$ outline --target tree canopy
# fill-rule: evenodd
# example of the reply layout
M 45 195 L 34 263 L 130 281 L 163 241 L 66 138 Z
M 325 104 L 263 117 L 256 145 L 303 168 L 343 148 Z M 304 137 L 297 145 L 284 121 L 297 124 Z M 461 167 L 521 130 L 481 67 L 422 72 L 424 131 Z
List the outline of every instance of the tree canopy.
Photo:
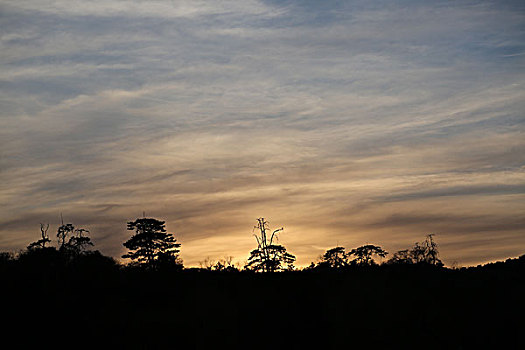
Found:
M 379 246 L 368 244 L 351 250 L 348 254 L 348 256 L 354 256 L 354 258 L 351 262 L 358 265 L 374 265 L 376 264 L 372 256 L 386 257 L 388 253 Z
M 121 257 L 128 258 L 139 263 L 152 267 L 157 264 L 167 265 L 172 264 L 176 265 L 181 264 L 180 260 L 178 256 L 180 243 L 176 243 L 176 239 L 169 233 L 165 230 L 165 221 L 161 221 L 153 218 L 142 218 L 127 223 L 127 229 L 136 231 L 133 236 L 123 244 L 130 251 Z
M 340 268 L 346 266 L 348 263 L 347 255 L 344 247 L 339 246 L 334 248 L 327 250 L 321 258 L 319 265 L 322 267 L 335 268 Z
M 63 224 L 57 228 L 57 238 L 60 251 L 65 252 L 69 254 L 77 255 L 85 251 L 89 246 L 93 246 L 93 244 L 88 236 L 89 231 L 83 228 L 76 228 L 73 224 L 69 223 L 65 224 L 61 223 Z

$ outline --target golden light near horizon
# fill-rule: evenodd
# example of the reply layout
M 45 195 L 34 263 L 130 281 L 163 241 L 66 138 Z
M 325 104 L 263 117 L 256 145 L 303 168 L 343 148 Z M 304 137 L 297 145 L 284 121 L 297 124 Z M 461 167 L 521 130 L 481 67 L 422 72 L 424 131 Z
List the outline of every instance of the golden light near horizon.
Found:
M 469 265 L 520 255 L 525 250 L 525 129 L 524 10 L 517 2 L 500 6 L 484 1 L 477 4 L 422 2 L 416 7 L 391 3 L 388 10 L 379 4 L 355 1 L 317 4 L 290 0 L 284 5 L 269 1 L 171 1 L 96 1 L 87 6 L 83 1 L 4 1 L 1 8 L 5 18 L 0 45 L 0 105 L 0 205 L 0 250 L 19 251 L 36 237 L 40 222 L 49 222 L 55 230 L 60 211 L 68 222 L 90 229 L 96 250 L 118 258 L 124 251 L 122 244 L 129 236 L 125 225 L 146 211 L 148 215 L 166 221 L 168 230 L 182 243 L 181 254 L 186 266 L 195 266 L 208 257 L 216 260 L 228 255 L 242 263 L 256 244 L 251 232 L 256 218 L 267 217 L 273 227 L 285 227 L 280 240 L 297 258 L 297 266 L 306 266 L 329 248 L 340 245 L 350 248 L 367 243 L 379 244 L 390 252 L 406 248 L 434 232 L 445 264 Z

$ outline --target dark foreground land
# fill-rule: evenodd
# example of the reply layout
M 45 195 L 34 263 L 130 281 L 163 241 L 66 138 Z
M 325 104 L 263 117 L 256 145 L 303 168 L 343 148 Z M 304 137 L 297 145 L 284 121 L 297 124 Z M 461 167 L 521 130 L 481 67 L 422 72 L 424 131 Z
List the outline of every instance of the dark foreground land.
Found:
M 34 259 L 30 261 L 3 261 L 0 268 L 2 291 L 2 318 L 9 324 L 2 329 L 4 344 L 14 339 L 13 348 L 41 347 L 144 349 L 237 349 L 373 349 L 377 348 L 390 349 L 525 349 L 524 311 L 525 257 L 474 268 L 455 270 L 430 266 L 394 266 L 356 267 L 345 270 L 321 270 L 266 274 L 242 272 L 214 272 L 194 270 L 172 271 L 148 271 L 120 267 L 108 258 L 95 254 L 65 264 Z

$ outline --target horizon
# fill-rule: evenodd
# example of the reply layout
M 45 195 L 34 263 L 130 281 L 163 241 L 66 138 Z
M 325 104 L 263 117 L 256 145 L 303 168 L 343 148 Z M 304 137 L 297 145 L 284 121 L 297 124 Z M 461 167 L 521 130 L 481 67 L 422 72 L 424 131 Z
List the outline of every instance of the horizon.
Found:
M 5 0 L 0 3 L 0 206 L 0 251 L 19 251 L 38 238 L 39 223 L 49 223 L 51 239 L 63 212 L 64 222 L 90 230 L 95 250 L 118 259 L 126 251 L 122 244 L 130 236 L 126 223 L 144 215 L 166 221 L 166 228 L 182 245 L 180 254 L 186 266 L 198 266 L 199 260 L 230 257 L 243 262 L 257 244 L 251 233 L 257 217 L 266 217 L 272 228 L 285 227 L 279 241 L 297 258 L 296 266 L 306 266 L 335 245 L 352 249 L 368 243 L 380 245 L 391 254 L 423 240 L 427 234 L 434 233 L 444 265 L 472 266 L 519 256 L 525 253 L 525 3 L 518 1 L 410 1 L 401 4 L 389 1 L 257 1 L 125 1 Z
M 224 259 L 232 258 L 232 264 L 240 268 L 241 268 L 246 264 L 249 253 L 247 253 L 245 258 L 226 254 L 212 258 L 210 256 L 204 257 L 189 267 L 184 261 L 183 243 L 177 239 L 177 243 L 182 245 L 179 249 L 178 247 L 179 253 L 176 255 L 181 257 L 183 261 L 185 269 L 192 268 L 202 268 L 207 262 L 212 264 Z M 518 254 L 520 255 L 505 257 L 500 259 L 485 261 L 480 261 L 465 265 L 459 265 L 457 261 L 445 262 L 444 266 L 448 268 L 473 267 L 507 260 L 508 259 L 516 259 L 525 254 Z M 341 245 L 336 244 L 325 249 L 319 256 L 307 263 L 297 264 L 293 263 L 296 268 L 301 269 L 308 267 L 311 263 L 318 264 L 322 259 L 323 253 L 332 248 L 341 247 Z M 373 260 L 380 264 L 385 263 L 396 251 L 387 251 L 387 257 L 377 257 Z M 59 248 L 59 243 L 52 231 L 50 236 L 48 231 L 48 235 L 50 238 L 49 247 Z M 124 265 L 129 264 L 132 260 L 119 256 L 109 256 L 112 258 L 118 263 Z M 9 253 L 17 255 L 25 251 L 27 246 L 16 251 L 6 251 Z M 95 241 L 94 244 L 91 248 L 87 248 L 87 251 L 98 251 Z M 134 234 L 134 231 L 125 230 L 129 235 L 125 238 L 128 239 Z M 61 225 L 70 224 L 66 221 L 65 221 L 56 225 L 57 229 Z M 436 242 L 439 253 L 439 258 L 442 258 L 440 250 L 439 242 Z M 353 247 L 342 247 L 349 251 L 353 248 L 357 248 L 357 246 Z M 378 243 L 379 242 L 365 242 L 361 245 Z M 406 246 L 408 247 L 400 248 L 399 250 L 412 248 L 412 246 Z M 73 224 L 74 227 L 78 229 L 86 229 L 83 227 L 78 227 Z M 88 231 L 87 236 L 91 238 L 91 232 Z M 304 261 L 304 259 L 300 259 L 300 257 L 296 257 L 298 261 Z M 148 217 L 151 219 L 156 219 L 161 221 L 165 221 L 158 218 L 154 218 Z M 421 243 L 423 239 L 417 242 L 413 242 L 412 244 Z M 48 229 L 54 228 L 49 223 Z M 166 230 L 167 233 L 174 234 L 167 229 Z M 141 218 L 148 218 L 145 214 Z M 382 248 L 386 248 L 380 245 L 382 244 L 376 244 Z M 63 220 L 62 214 L 61 216 L 60 220 Z M 431 235 L 435 237 L 435 233 Z M 256 245 L 252 248 L 256 248 Z

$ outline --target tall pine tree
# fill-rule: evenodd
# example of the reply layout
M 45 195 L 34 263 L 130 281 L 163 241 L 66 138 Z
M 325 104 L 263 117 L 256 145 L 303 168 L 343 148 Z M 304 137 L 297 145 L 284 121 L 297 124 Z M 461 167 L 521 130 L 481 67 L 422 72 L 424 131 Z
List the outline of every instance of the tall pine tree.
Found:
M 153 218 L 141 218 L 132 222 L 128 222 L 127 227 L 128 230 L 134 230 L 136 233 L 127 241 L 123 245 L 130 250 L 122 258 L 127 258 L 150 267 L 154 267 L 159 263 L 166 264 L 166 259 L 175 264 L 181 264 L 180 260 L 178 256 L 180 244 L 178 244 L 172 234 L 166 232 L 165 225 L 165 221 L 161 221 Z

